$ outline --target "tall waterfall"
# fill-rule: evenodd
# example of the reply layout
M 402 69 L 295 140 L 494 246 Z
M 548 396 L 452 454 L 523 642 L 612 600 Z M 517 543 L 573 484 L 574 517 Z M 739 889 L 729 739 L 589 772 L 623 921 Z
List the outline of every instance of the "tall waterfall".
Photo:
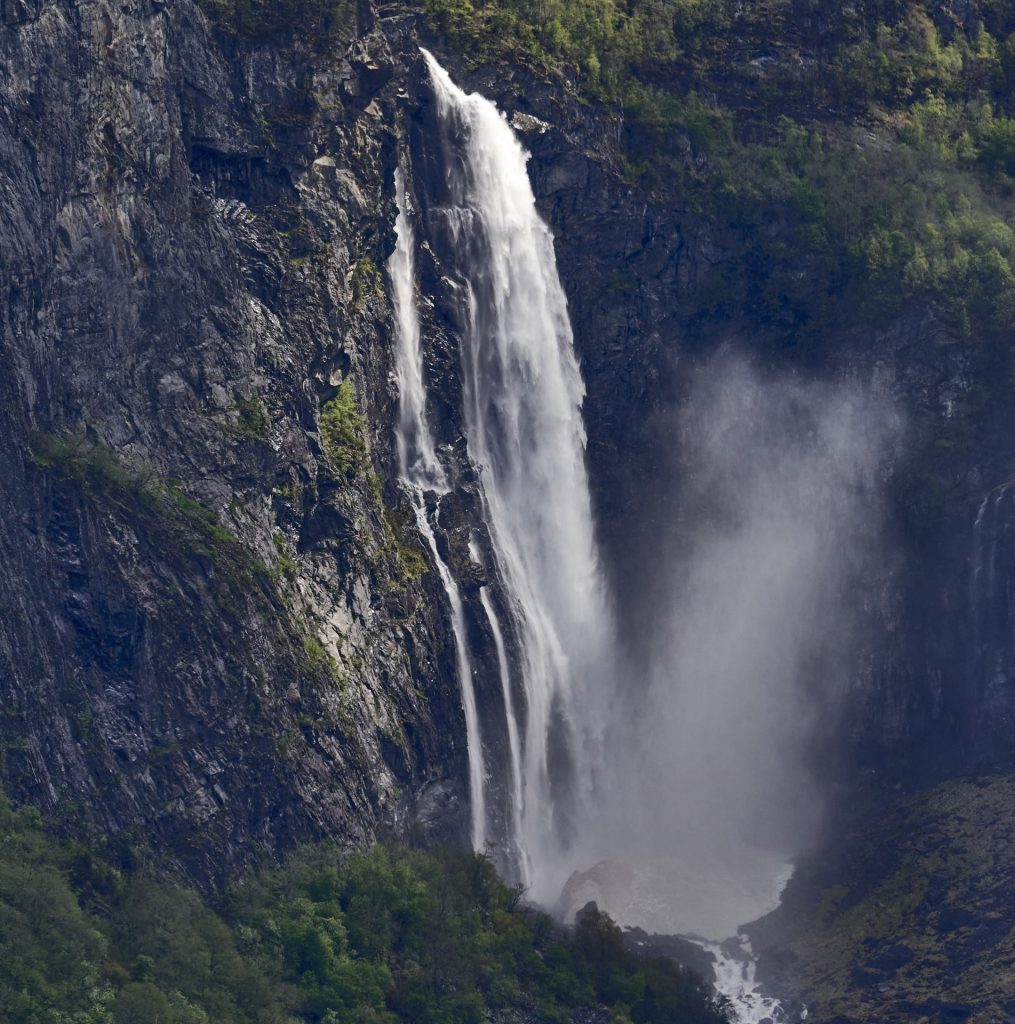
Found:
M 530 880 L 535 886 L 557 884 L 555 861 L 571 838 L 594 772 L 598 693 L 594 681 L 606 674 L 611 632 L 600 577 L 584 458 L 585 435 L 580 410 L 584 395 L 564 295 L 557 273 L 552 236 L 538 215 L 526 167 L 527 155 L 502 114 L 484 96 L 465 94 L 426 50 L 445 152 L 446 196 L 440 208 L 427 210 L 432 232 L 444 232 L 463 304 L 462 366 L 464 414 L 468 452 L 479 473 L 496 561 L 509 596 L 522 651 L 521 679 L 525 708 L 519 843 L 535 869 Z
M 497 768 L 510 791 L 509 837 L 520 852 L 522 878 L 545 898 L 557 894 L 564 858 L 593 783 L 601 723 L 602 681 L 608 678 L 612 628 L 601 584 L 584 459 L 585 436 L 580 410 L 584 392 L 549 229 L 538 216 L 526 169 L 527 155 L 502 114 L 485 97 L 464 94 L 432 56 L 424 50 L 436 102 L 440 138 L 435 140 L 446 188 L 423 212 L 430 240 L 439 239 L 443 273 L 461 325 L 462 418 L 469 460 L 477 471 L 483 518 L 518 654 L 509 658 L 503 627 L 485 587 L 478 595 L 495 643 L 511 764 Z M 417 519 L 437 557 L 421 494 L 447 487 L 426 418 L 426 398 L 420 352 L 420 327 L 413 291 L 413 239 L 400 175 L 398 245 L 389 265 L 400 333 L 399 380 L 401 399 L 399 447 L 405 481 L 417 496 Z M 482 757 L 478 719 L 469 726 L 475 843 L 483 836 Z M 467 719 L 475 702 L 464 635 L 458 637 Z M 462 601 L 446 566 L 438 559 L 453 611 Z
M 620 688 L 628 674 L 601 578 L 585 463 L 584 390 L 550 232 L 538 215 L 523 147 L 492 102 L 460 90 L 431 55 L 423 51 L 433 95 L 410 116 L 406 158 L 418 210 L 411 212 L 402 175 L 398 175 L 398 245 L 389 265 L 399 328 L 399 455 L 421 532 L 430 546 L 451 606 L 467 731 L 474 845 L 489 841 L 519 873 L 535 900 L 569 914 L 594 899 L 623 923 L 709 936 L 717 959 L 716 980 L 748 1022 L 778 1015 L 775 1002 L 759 994 L 750 947 L 721 941 L 777 901 L 795 844 L 817 818 L 817 799 L 804 763 L 818 712 L 834 712 L 862 617 L 849 603 L 862 569 L 877 557 L 877 480 L 897 427 L 889 406 L 843 387 L 762 374 L 728 352 L 697 368 L 672 424 L 680 458 L 673 470 L 680 539 L 661 542 L 656 585 L 623 635 L 639 666 L 636 692 Z M 420 315 L 427 308 L 426 352 L 441 368 L 440 392 L 427 394 Z M 455 555 L 448 557 L 433 509 L 446 497 Z M 990 569 L 983 557 L 973 588 Z
M 486 842 L 485 776 L 482 740 L 470 658 L 467 643 L 461 594 L 448 565 L 441 555 L 427 513 L 425 493 L 430 491 L 442 496 L 448 489 L 445 475 L 436 455 L 434 442 L 426 416 L 426 391 L 424 382 L 419 318 L 415 307 L 414 234 L 408 210 L 402 171 L 398 168 L 395 181 L 398 211 L 396 226 L 397 245 L 387 264 L 398 327 L 398 356 L 396 364 L 400 398 L 397 440 L 401 476 L 410 493 L 418 526 L 432 553 L 451 608 L 457 667 L 461 684 L 467 736 L 471 815 L 471 840 L 475 848 L 482 850 Z

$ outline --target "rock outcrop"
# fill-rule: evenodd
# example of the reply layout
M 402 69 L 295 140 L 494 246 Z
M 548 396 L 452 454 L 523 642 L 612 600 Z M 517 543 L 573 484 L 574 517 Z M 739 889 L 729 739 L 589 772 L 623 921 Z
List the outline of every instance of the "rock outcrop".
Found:
M 835 847 L 825 849 L 821 858 L 806 858 L 786 890 L 782 907 L 749 928 L 761 973 L 782 997 L 807 1006 L 809 1019 L 846 1023 L 874 1019 L 892 1022 L 918 1020 L 983 1022 L 1009 1019 L 1015 997 L 1015 936 L 1011 918 L 1013 781 L 1011 776 L 995 775 L 945 783 L 929 789 L 868 804 L 840 832 Z

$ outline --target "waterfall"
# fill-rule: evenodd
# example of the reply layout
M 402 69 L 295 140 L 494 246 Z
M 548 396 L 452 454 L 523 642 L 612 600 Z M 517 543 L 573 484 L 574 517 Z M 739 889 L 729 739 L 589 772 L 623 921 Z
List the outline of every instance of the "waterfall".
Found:
M 474 845 L 490 841 L 510 858 L 534 900 L 565 913 L 582 907 L 598 885 L 602 906 L 624 923 L 641 924 L 654 912 L 666 918 L 662 929 L 722 937 L 765 910 L 790 852 L 766 848 L 801 835 L 817 815 L 811 780 L 800 774 L 814 708 L 833 707 L 833 685 L 816 697 L 817 678 L 834 680 L 854 624 L 839 611 L 864 555 L 880 461 L 896 429 L 892 414 L 846 390 L 771 379 L 726 356 L 702 367 L 685 411 L 675 421 L 688 496 L 677 503 L 694 530 L 659 558 L 679 556 L 659 577 L 673 592 L 658 612 L 645 606 L 644 664 L 625 698 L 623 660 L 601 576 L 585 462 L 584 389 L 550 231 L 539 217 L 527 169 L 528 154 L 494 103 L 459 89 L 430 53 L 422 52 L 433 91 L 409 117 L 405 158 L 419 210 L 410 216 L 404 179 L 398 173 L 398 246 L 388 265 L 399 330 L 399 458 L 421 532 L 431 550 L 451 607 L 468 740 Z M 761 995 L 749 946 L 715 941 L 718 983 L 749 1022 L 777 1016 L 777 1001 Z M 433 509 L 447 495 L 458 537 L 468 523 L 469 557 L 441 558 Z M 441 367 L 440 394 L 427 396 L 414 261 L 419 256 L 429 355 Z M 432 434 L 426 412 L 431 396 L 439 413 Z M 470 636 L 486 638 L 470 653 Z
M 471 663 L 467 646 L 463 606 L 460 591 L 447 564 L 441 555 L 427 515 L 425 492 L 448 493 L 446 478 L 436 454 L 432 435 L 426 417 L 426 392 L 424 383 L 419 320 L 415 304 L 414 241 L 402 171 L 397 169 L 395 179 L 397 208 L 396 231 L 397 245 L 387 264 L 397 325 L 398 347 L 396 366 L 400 400 L 397 439 L 401 478 L 410 493 L 419 530 L 430 548 L 451 608 L 457 667 L 462 693 L 468 755 L 472 844 L 475 849 L 483 849 L 486 843 L 485 774 L 481 733 Z
M 580 410 L 584 394 L 563 290 L 558 277 L 551 233 L 538 214 L 526 167 L 528 156 L 502 114 L 483 96 L 464 93 L 430 54 L 423 50 L 433 87 L 444 158 L 445 190 L 442 201 L 425 211 L 431 236 L 439 238 L 461 307 L 463 412 L 469 459 L 477 467 L 496 566 L 505 587 L 521 649 L 521 799 L 518 843 L 531 863 L 537 894 L 552 895 L 595 775 L 598 736 L 603 728 L 601 680 L 608 679 L 612 631 L 600 577 L 584 458 L 585 435 Z
M 396 319 L 398 347 L 396 369 L 399 392 L 399 415 L 397 437 L 400 470 L 403 481 L 415 489 L 428 488 L 442 492 L 447 490 L 445 475 L 436 454 L 433 438 L 426 416 L 426 400 L 419 318 L 416 307 L 415 284 L 415 238 L 410 216 L 403 171 L 400 166 L 395 173 L 397 215 L 396 222 L 396 247 L 387 264 Z
M 568 865 L 565 856 L 592 788 L 603 722 L 601 680 L 608 678 L 612 631 L 601 584 L 584 459 L 585 436 L 580 411 L 584 393 L 549 229 L 538 216 L 526 169 L 527 155 L 504 118 L 484 97 L 462 93 L 431 55 L 423 50 L 436 100 L 438 137 L 427 141 L 427 158 L 438 157 L 445 188 L 419 213 L 428 239 L 442 255 L 443 300 L 457 311 L 460 328 L 461 415 L 469 462 L 476 471 L 479 532 L 490 541 L 485 555 L 473 537 L 470 546 L 473 562 L 489 561 L 492 581 L 503 585 L 497 600 L 485 585 L 468 614 L 486 618 L 496 652 L 497 683 L 506 723 L 494 723 L 506 738 L 506 763 L 495 767 L 496 780 L 507 801 L 506 836 L 490 836 L 481 716 L 474 683 L 477 662 L 470 660 L 462 595 L 448 563 L 441 557 L 427 506 L 427 493 L 445 494 L 451 489 L 429 425 L 415 278 L 415 237 L 403 173 L 397 172 L 397 246 L 387 265 L 398 327 L 397 377 L 400 399 L 397 440 L 402 479 L 412 498 L 419 529 L 431 549 L 451 607 L 468 740 L 473 844 L 480 849 L 488 839 L 501 840 L 513 853 L 521 878 L 547 900 L 555 896 Z
M 527 880 L 531 873 L 526 851 L 518 846 L 522 831 L 522 797 L 523 791 L 521 745 L 518 723 L 519 719 L 514 699 L 510 666 L 502 628 L 487 587 L 483 586 L 479 591 L 481 605 L 489 623 L 497 657 L 498 673 L 505 712 L 508 742 L 510 785 L 510 843 L 520 878 Z M 470 553 L 474 561 L 479 563 L 483 561 L 479 548 L 473 543 L 470 547 Z

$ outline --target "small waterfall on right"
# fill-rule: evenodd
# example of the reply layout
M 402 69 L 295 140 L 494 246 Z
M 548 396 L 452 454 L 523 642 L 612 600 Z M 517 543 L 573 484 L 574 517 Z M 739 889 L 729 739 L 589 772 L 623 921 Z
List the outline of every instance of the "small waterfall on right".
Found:
M 970 594 L 974 658 L 979 662 L 988 654 L 984 647 L 993 640 L 1000 624 L 993 621 L 998 613 L 994 603 L 996 586 L 999 535 L 1004 531 L 1006 521 L 1004 505 L 1011 488 L 1011 483 L 1000 486 L 987 493 L 979 506 L 973 528 L 973 565 L 970 583 Z
M 971 651 L 979 692 L 979 701 L 984 708 L 996 706 L 1003 715 L 1005 682 L 1012 674 L 1012 658 L 1010 640 L 1015 614 L 1015 602 L 1012 597 L 1012 538 L 1015 533 L 1015 495 L 1012 481 L 1008 481 L 994 488 L 985 495 L 979 505 L 973 528 L 970 585 Z

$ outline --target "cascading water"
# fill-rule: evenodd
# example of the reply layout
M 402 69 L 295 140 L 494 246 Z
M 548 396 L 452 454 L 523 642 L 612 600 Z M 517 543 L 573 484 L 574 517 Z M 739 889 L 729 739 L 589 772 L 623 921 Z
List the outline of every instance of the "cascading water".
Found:
M 643 924 L 655 914 L 663 929 L 719 938 L 766 910 L 787 876 L 783 854 L 757 848 L 741 835 L 740 820 L 754 821 L 740 791 L 756 766 L 737 776 L 727 764 L 716 787 L 710 745 L 728 739 L 722 758 L 733 763 L 745 707 L 764 707 L 770 678 L 795 680 L 808 648 L 800 625 L 841 571 L 832 546 L 810 541 L 831 523 L 837 538 L 853 536 L 854 506 L 840 499 L 877 456 L 836 403 L 814 402 L 831 411 L 801 443 L 800 459 L 772 459 L 795 434 L 781 420 L 746 446 L 735 428 L 716 431 L 744 401 L 722 401 L 700 431 L 724 450 L 746 448 L 747 467 L 702 444 L 707 481 L 750 481 L 729 501 L 731 537 L 711 548 L 702 534 L 697 590 L 674 627 L 660 635 L 656 680 L 643 681 L 637 703 L 653 719 L 606 730 L 611 711 L 631 713 L 632 702 L 620 702 L 613 621 L 600 577 L 584 458 L 583 387 L 549 230 L 537 214 L 523 147 L 493 103 L 458 89 L 435 59 L 423 50 L 432 85 L 434 122 L 418 117 L 408 154 L 423 199 L 417 217 L 427 261 L 424 277 L 442 321 L 455 323 L 460 346 L 453 431 L 438 451 L 428 421 L 415 276 L 413 221 L 401 172 L 397 175 L 398 245 L 388 265 L 399 330 L 399 458 L 421 532 L 431 550 L 451 606 L 468 739 L 473 844 L 489 841 L 506 853 L 536 901 L 553 905 L 571 869 L 595 863 L 591 871 L 573 874 L 557 907 L 565 911 L 568 892 L 583 906 L 587 886 L 622 923 Z M 781 1014 L 777 1001 L 759 993 L 751 950 L 741 944 L 698 940 L 716 956 L 716 980 L 746 1023 Z M 485 584 L 461 592 L 436 540 L 432 509 L 453 489 L 471 524 L 469 557 L 487 570 Z M 473 637 L 485 632 L 497 660 L 483 647 L 470 659 L 468 622 Z M 470 467 L 450 455 L 458 434 L 464 435 Z M 708 826 L 733 792 L 737 800 L 718 828 Z M 814 496 L 834 492 L 831 516 Z M 789 395 L 808 414 L 811 395 Z M 669 757 L 678 746 L 703 756 Z M 625 882 L 612 894 L 614 867 Z M 679 634 L 675 657 L 664 639 Z M 716 845 L 730 856 L 716 864 Z M 787 477 L 786 465 L 804 467 Z
M 415 304 L 414 239 L 401 169 L 396 172 L 396 191 L 398 210 L 396 225 L 397 245 L 387 264 L 398 325 L 398 356 L 396 364 L 400 398 L 397 439 L 401 477 L 410 493 L 419 529 L 431 551 L 451 608 L 458 674 L 460 679 L 467 734 L 471 819 L 471 840 L 475 849 L 483 849 L 486 842 L 485 777 L 482 740 L 470 658 L 465 636 L 464 614 L 460 591 L 447 564 L 441 555 L 427 513 L 425 494 L 429 491 L 442 495 L 448 491 L 445 474 L 438 459 L 426 415 L 426 393 L 423 371 L 419 320 Z
M 517 843 L 522 831 L 521 796 L 523 792 L 521 746 L 518 724 L 518 719 L 512 687 L 510 665 L 503 633 L 496 611 L 489 595 L 487 586 L 482 586 L 479 591 L 481 605 L 489 623 L 497 657 L 498 674 L 501 686 L 501 693 L 504 704 L 508 742 L 510 786 L 510 823 L 511 831 L 509 839 L 521 878 L 528 878 L 530 866 L 525 851 L 518 848 Z M 474 543 L 469 547 L 473 561 L 482 564 L 482 555 Z
M 486 587 L 477 595 L 493 637 L 506 722 L 509 804 L 507 845 L 516 850 L 521 878 L 543 899 L 553 898 L 568 867 L 562 856 L 595 773 L 596 737 L 602 726 L 595 712 L 611 648 L 611 628 L 600 582 L 584 457 L 584 432 L 580 414 L 583 389 L 549 231 L 538 216 L 526 169 L 527 156 L 502 115 L 486 99 L 460 91 L 425 50 L 445 149 L 446 200 L 424 210 L 430 236 L 443 234 L 452 292 L 461 305 L 463 416 L 469 459 L 478 472 L 483 517 L 519 656 L 509 659 L 501 623 Z M 453 613 L 468 732 L 474 844 L 480 847 L 487 836 L 482 744 L 460 594 L 447 564 L 440 558 L 424 499 L 425 491 L 445 492 L 448 487 L 427 420 L 418 313 L 414 293 L 414 240 L 402 177 L 398 172 L 398 245 L 388 265 L 399 328 L 398 380 L 401 398 L 398 443 L 403 479 L 410 490 L 420 527 L 437 561 Z
M 608 677 L 612 630 L 600 577 L 584 458 L 585 435 L 580 410 L 584 392 L 549 230 L 538 215 L 526 167 L 527 155 L 502 114 L 483 96 L 464 93 L 426 50 L 445 154 L 446 191 L 443 202 L 425 211 L 432 235 L 442 235 L 454 264 L 445 268 L 455 279 L 462 306 L 462 367 L 464 416 L 469 457 L 479 473 L 494 556 L 509 599 L 520 643 L 524 719 L 520 774 L 522 788 L 517 841 L 533 871 L 526 880 L 540 898 L 555 896 L 567 866 L 562 859 L 595 775 L 603 689 L 594 681 Z
M 702 946 L 715 957 L 714 971 L 716 989 L 730 999 L 736 1011 L 739 1024 L 777 1024 L 786 1020 L 786 1014 L 778 1000 L 763 993 L 756 977 L 756 961 L 749 941 L 744 935 L 721 944 L 706 943 Z M 800 1019 L 806 1020 L 806 1009 Z

